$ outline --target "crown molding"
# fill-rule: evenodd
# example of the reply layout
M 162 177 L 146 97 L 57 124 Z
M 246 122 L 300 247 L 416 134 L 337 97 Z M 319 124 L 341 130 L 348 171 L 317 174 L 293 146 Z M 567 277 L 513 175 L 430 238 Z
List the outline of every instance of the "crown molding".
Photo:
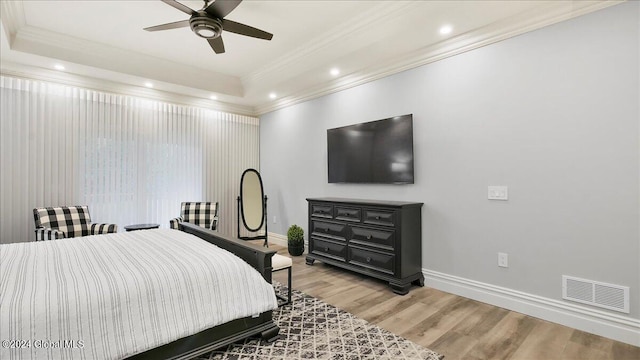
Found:
M 98 56 L 104 56 L 108 55 L 109 51 L 120 50 L 109 46 L 82 39 L 77 38 L 32 26 L 26 25 L 19 29 L 19 30 L 15 35 L 17 39 L 27 42 L 40 43 L 46 44 L 48 46 L 58 48 L 69 51 L 76 51 L 79 49 L 89 52 Z
M 418 6 L 418 3 L 411 1 L 398 1 L 394 2 L 382 2 L 356 17 L 350 20 L 349 24 L 332 29 L 315 38 L 307 40 L 305 45 L 296 48 L 280 56 L 275 60 L 253 72 L 241 78 L 242 84 L 246 85 L 254 83 L 259 83 L 263 81 L 274 73 L 285 71 L 293 65 L 314 54 L 324 50 L 333 48 L 336 42 L 344 37 L 362 30 L 373 24 L 401 16 L 412 8 Z
M 168 60 L 87 40 L 69 36 L 27 25 L 21 28 L 15 36 L 11 49 L 13 50 L 107 70 L 138 77 L 150 79 L 220 94 L 239 97 L 244 96 L 244 90 L 239 77 L 214 72 L 178 63 Z
M 375 68 L 368 68 L 337 80 L 298 92 L 293 96 L 285 97 L 275 102 L 266 102 L 254 107 L 254 112 L 258 116 L 296 104 L 354 87 L 404 71 L 431 63 L 513 37 L 563 21 L 625 2 L 624 0 L 613 1 L 575 1 L 568 4 L 564 2 L 545 2 L 533 9 L 473 31 L 454 37 L 433 45 L 419 49 L 411 53 L 389 59 Z
M 2 61 L 0 65 L 0 75 L 23 78 L 27 79 L 54 83 L 121 95 L 138 97 L 180 105 L 197 107 L 211 110 L 247 116 L 256 117 L 255 113 L 251 107 L 200 98 L 157 89 L 151 89 L 87 76 L 62 72 L 6 61 Z
M 373 81 L 400 72 L 437 61 L 565 20 L 618 4 L 625 1 L 545 1 L 527 11 L 481 28 L 399 56 L 393 55 L 367 68 L 337 79 L 330 80 L 311 87 L 294 86 L 291 90 L 294 95 L 284 97 L 276 101 L 265 101 L 256 105 L 233 105 L 229 102 L 249 103 L 248 99 L 252 97 L 251 90 L 261 89 L 263 84 L 279 81 L 275 74 L 285 73 L 289 70 L 304 71 L 299 65 L 313 62 L 315 57 L 329 51 L 341 41 L 365 34 L 372 25 L 381 26 L 387 22 L 412 12 L 421 3 L 412 1 L 383 2 L 372 7 L 344 25 L 329 29 L 321 36 L 307 41 L 305 45 L 288 52 L 246 76 L 238 77 L 213 72 L 140 53 L 44 30 L 26 24 L 23 2 L 17 1 L 0 1 L 2 24 L 12 50 L 88 66 L 79 78 L 92 79 L 90 83 L 101 89 L 100 83 L 111 84 L 122 83 L 121 88 L 137 88 L 146 93 L 148 89 L 137 86 L 132 82 L 147 79 L 164 83 L 163 93 L 172 94 L 171 98 L 160 97 L 163 102 L 182 97 L 181 103 L 190 104 L 194 101 L 209 104 L 208 93 L 212 92 L 229 96 L 221 110 L 245 115 L 256 116 Z M 13 71 L 2 64 L 3 71 Z M 124 74 L 134 80 L 121 76 L 116 73 Z M 11 61 L 16 61 L 16 57 L 7 57 Z M 55 78 L 59 75 L 43 75 Z M 108 88 L 119 88 L 109 84 Z M 295 73 L 289 80 L 295 79 Z
M 7 34 L 9 43 L 11 46 L 18 31 L 26 25 L 26 18 L 24 12 L 24 7 L 22 2 L 12 1 L 0 1 L 0 18 L 5 29 L 5 33 Z

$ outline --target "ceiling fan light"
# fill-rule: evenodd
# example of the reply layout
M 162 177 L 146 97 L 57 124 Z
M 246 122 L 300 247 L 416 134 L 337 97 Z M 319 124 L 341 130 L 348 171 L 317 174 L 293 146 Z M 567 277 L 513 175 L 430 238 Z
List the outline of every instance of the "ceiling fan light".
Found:
M 212 29 L 205 26 L 200 26 L 195 29 L 196 34 L 201 37 L 206 38 L 213 38 L 217 36 L 216 32 Z

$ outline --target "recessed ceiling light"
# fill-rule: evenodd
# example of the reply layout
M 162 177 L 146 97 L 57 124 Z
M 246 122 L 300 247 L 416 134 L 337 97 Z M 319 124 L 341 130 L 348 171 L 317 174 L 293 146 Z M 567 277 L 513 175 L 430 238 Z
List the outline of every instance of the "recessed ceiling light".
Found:
M 453 29 L 452 26 L 448 25 L 443 25 L 439 30 L 440 34 L 445 35 L 451 33 Z
M 145 82 L 145 87 L 149 88 L 153 88 L 153 84 L 150 82 Z
M 215 95 L 211 95 L 210 98 L 212 100 L 216 100 L 219 98 Z
M 277 94 L 272 92 L 272 93 L 269 94 L 269 96 L 271 99 L 275 99 L 277 96 Z
M 63 65 L 59 64 L 55 64 L 54 67 L 57 70 L 61 71 L 65 70 L 65 67 Z
M 330 74 L 333 76 L 338 76 L 340 74 L 340 70 L 337 68 L 333 68 L 330 70 Z

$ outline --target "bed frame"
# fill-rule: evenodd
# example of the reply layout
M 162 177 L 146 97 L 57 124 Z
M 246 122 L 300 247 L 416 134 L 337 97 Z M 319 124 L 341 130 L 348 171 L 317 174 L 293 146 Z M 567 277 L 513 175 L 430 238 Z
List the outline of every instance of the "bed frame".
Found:
M 272 311 L 262 313 L 256 317 L 248 317 L 235 320 L 210 328 L 195 334 L 127 358 L 132 360 L 153 359 L 189 359 L 251 336 L 260 335 L 262 339 L 270 342 L 275 340 L 280 330 L 272 320 Z M 258 270 L 267 282 L 272 283 L 272 257 L 277 251 L 269 250 L 253 244 L 220 235 L 210 230 L 191 224 L 182 222 L 178 225 L 180 230 L 196 236 L 217 246 L 233 253 Z

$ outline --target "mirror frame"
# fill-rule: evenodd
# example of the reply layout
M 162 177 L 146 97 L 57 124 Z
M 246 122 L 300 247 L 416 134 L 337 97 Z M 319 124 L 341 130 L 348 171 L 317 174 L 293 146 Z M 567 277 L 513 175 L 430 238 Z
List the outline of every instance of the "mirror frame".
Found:
M 265 200 L 263 183 L 259 172 L 253 168 L 249 168 L 244 171 L 241 177 L 240 186 L 240 201 L 239 206 L 243 224 L 246 229 L 253 232 L 259 231 L 263 226 L 265 222 Z M 244 186 L 243 187 L 245 175 L 250 172 L 256 173 L 260 186 L 260 190 L 261 196 L 260 201 L 262 208 L 261 210 L 262 214 L 260 223 L 257 228 L 250 228 L 247 223 L 245 218 L 244 203 L 244 192 L 243 194 Z

